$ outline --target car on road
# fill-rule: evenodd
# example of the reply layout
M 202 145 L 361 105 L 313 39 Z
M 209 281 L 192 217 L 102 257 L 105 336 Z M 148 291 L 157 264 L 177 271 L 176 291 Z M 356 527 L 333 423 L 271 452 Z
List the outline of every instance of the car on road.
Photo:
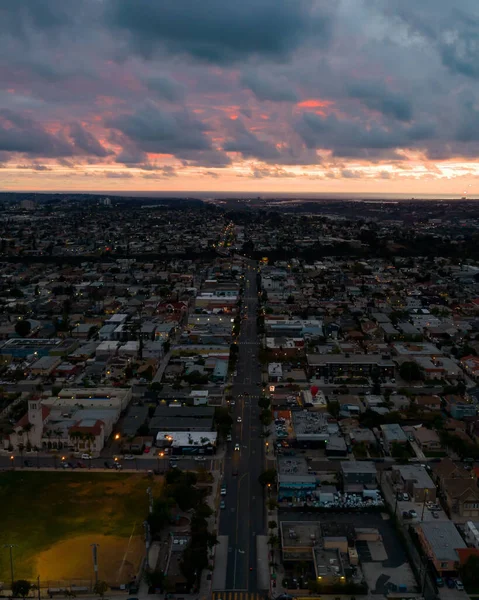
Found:
M 417 512 L 414 510 L 409 510 L 409 514 L 411 518 L 417 518 L 418 516 Z
M 237 444 L 235 444 L 235 448 L 234 449 L 235 451 L 239 451 L 240 450 L 240 446 L 237 442 Z
M 237 418 L 237 423 L 241 423 L 242 421 L 242 419 L 239 415 Z
M 135 456 L 133 455 L 126 455 L 122 458 L 124 458 L 124 460 L 135 460 Z
M 431 514 L 434 519 L 438 519 L 439 518 L 439 514 L 437 512 L 433 511 L 431 511 Z
M 437 577 L 436 580 L 436 585 L 439 589 L 440 588 L 444 587 L 444 581 L 441 577 Z
M 455 580 L 455 586 L 458 591 L 464 591 L 464 587 L 463 583 L 459 580 Z
M 69 468 L 69 464 L 66 462 L 62 462 L 61 465 L 63 469 L 65 469 Z
M 91 460 L 91 455 L 87 454 L 82 454 L 81 457 L 82 460 Z
M 225 496 L 227 492 L 226 486 L 224 484 L 221 488 L 220 493 L 221 496 Z
M 232 441 L 232 437 L 231 434 L 228 434 L 226 438 L 227 443 L 228 442 Z
M 230 402 L 230 406 L 235 406 L 236 402 L 235 404 L 235 400 L 231 400 Z
M 223 499 L 220 503 L 220 509 L 224 509 L 226 508 L 226 504 L 224 500 Z
M 206 460 L 205 457 L 201 456 L 196 456 L 194 460 L 200 462 L 204 462 Z

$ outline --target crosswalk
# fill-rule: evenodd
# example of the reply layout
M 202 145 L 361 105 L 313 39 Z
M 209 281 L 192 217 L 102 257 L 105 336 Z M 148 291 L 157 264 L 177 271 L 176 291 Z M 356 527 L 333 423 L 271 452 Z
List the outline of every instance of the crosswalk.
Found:
M 237 591 L 234 590 L 230 591 L 217 591 L 212 593 L 212 600 L 264 600 L 269 597 L 267 593 L 250 593 L 246 591 Z

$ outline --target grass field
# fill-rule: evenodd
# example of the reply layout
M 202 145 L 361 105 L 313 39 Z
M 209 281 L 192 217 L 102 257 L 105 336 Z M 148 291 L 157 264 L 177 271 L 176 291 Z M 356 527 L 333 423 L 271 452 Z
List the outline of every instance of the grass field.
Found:
M 48 581 L 80 579 L 89 580 L 93 577 L 91 543 L 98 543 L 99 577 L 111 584 L 128 582 L 137 569 L 143 557 L 143 522 L 148 512 L 148 499 L 146 488 L 151 487 L 155 497 L 159 494 L 161 483 L 158 479 L 150 480 L 144 475 L 116 473 L 62 472 L 16 472 L 0 473 L 0 580 L 8 584 L 10 580 L 10 569 L 8 549 L 3 549 L 2 544 L 13 544 L 15 578 L 36 579 L 38 575 L 43 582 Z

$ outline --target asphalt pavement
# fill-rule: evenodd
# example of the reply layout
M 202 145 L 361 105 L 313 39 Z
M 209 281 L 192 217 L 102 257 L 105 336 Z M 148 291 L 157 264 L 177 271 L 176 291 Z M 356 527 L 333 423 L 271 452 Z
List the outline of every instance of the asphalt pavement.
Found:
M 262 391 L 261 376 L 258 354 L 259 347 L 256 318 L 258 302 L 256 278 L 256 263 L 248 260 L 245 272 L 245 279 L 241 328 L 238 340 L 239 354 L 232 389 L 232 394 L 236 402 L 232 414 L 234 421 L 232 433 L 232 440 L 228 445 L 225 457 L 223 483 L 226 487 L 225 508 L 221 510 L 219 534 L 228 537 L 228 555 L 226 577 L 226 590 L 258 591 L 257 570 L 256 536 L 264 533 L 265 527 L 264 490 L 257 480 L 264 468 L 264 440 L 261 436 L 262 426 L 259 420 L 260 410 L 257 403 Z M 237 443 L 240 449 L 234 449 Z
M 19 470 L 23 469 L 62 470 L 64 462 L 68 465 L 64 470 L 75 470 L 82 471 L 90 469 L 110 471 L 115 469 L 115 465 L 120 464 L 123 470 L 152 471 L 166 472 L 170 467 L 171 457 L 147 456 L 149 455 L 135 456 L 131 459 L 126 459 L 120 455 L 116 457 L 102 457 L 89 459 L 73 458 L 68 451 L 63 456 L 60 449 L 56 456 L 31 452 L 24 452 L 23 456 L 6 454 L 0 455 L 0 470 Z M 207 457 L 201 460 L 178 456 L 173 458 L 172 464 L 177 464 L 181 470 L 196 470 L 203 469 L 210 471 L 218 469 L 223 458 Z

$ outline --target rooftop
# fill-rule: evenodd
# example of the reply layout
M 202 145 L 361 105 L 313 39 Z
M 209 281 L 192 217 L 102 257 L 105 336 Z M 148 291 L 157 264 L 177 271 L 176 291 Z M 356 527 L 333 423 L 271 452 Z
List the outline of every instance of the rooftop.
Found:
M 458 555 L 456 550 L 467 547 L 464 541 L 452 521 L 444 521 L 432 522 L 424 521 L 419 527 L 428 543 L 434 555 L 437 560 L 452 561 L 458 561 Z

